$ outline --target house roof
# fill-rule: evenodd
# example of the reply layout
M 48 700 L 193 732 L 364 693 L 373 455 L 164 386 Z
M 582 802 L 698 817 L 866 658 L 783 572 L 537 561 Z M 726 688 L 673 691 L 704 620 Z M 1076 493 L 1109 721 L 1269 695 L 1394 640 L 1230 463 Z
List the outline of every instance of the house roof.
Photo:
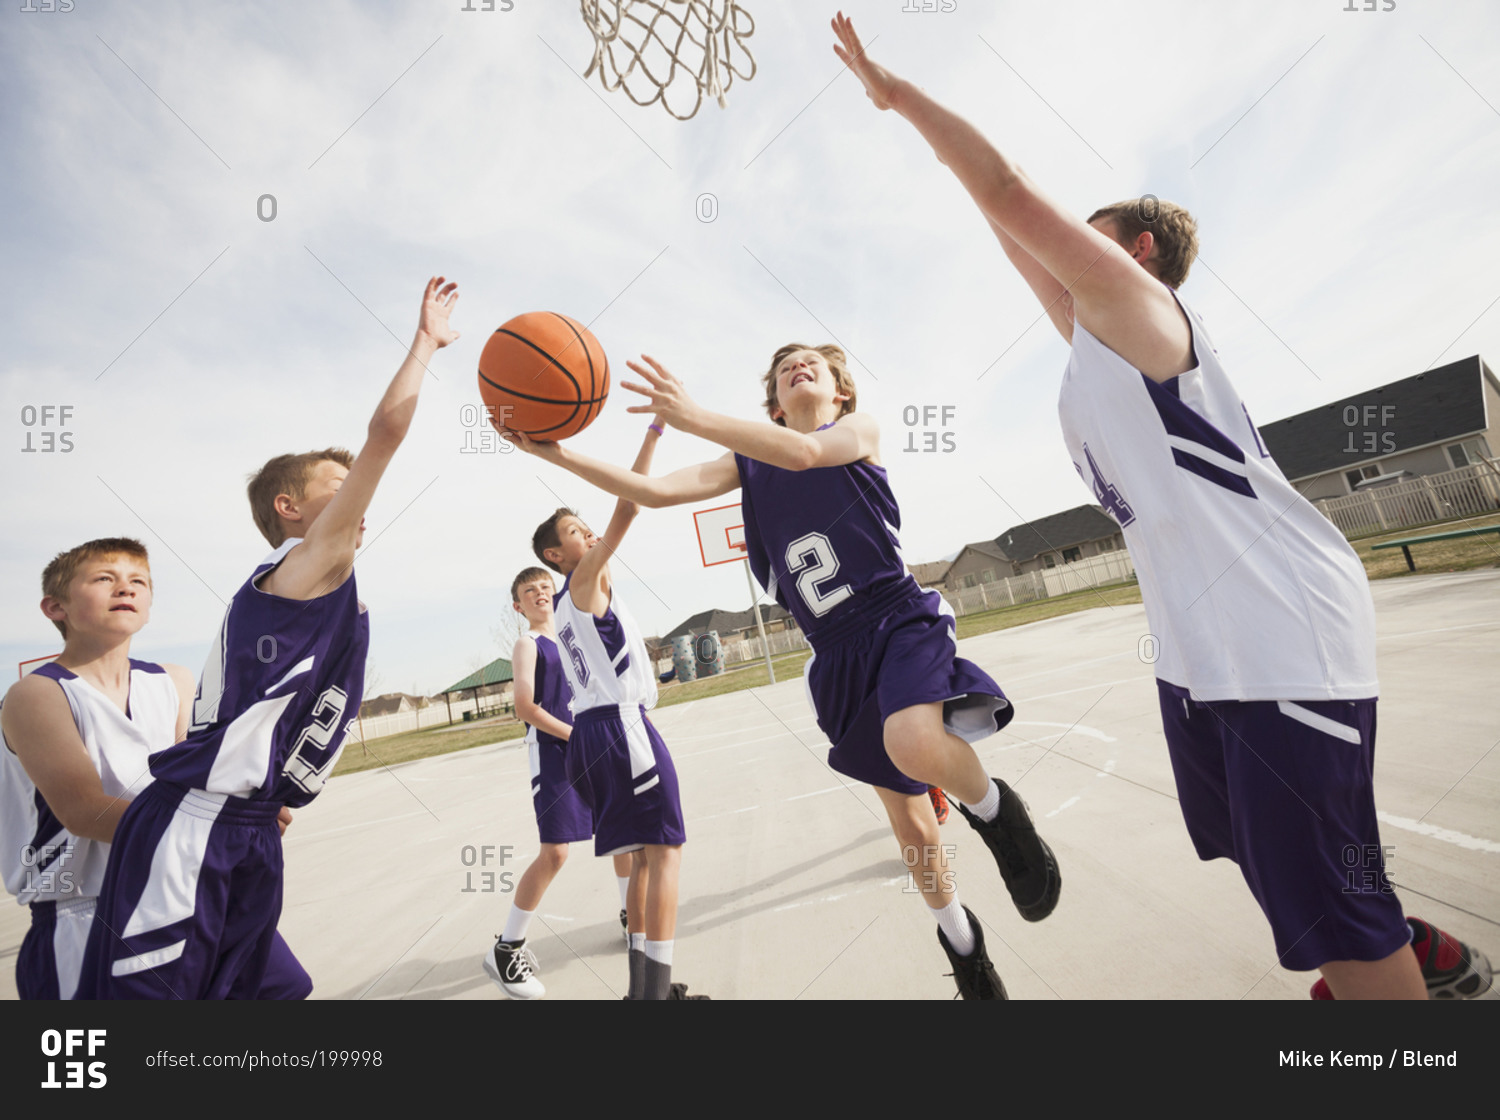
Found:
M 981 541 L 971 543 L 964 546 L 959 555 L 949 566 L 950 569 L 955 566 L 963 559 L 964 553 L 972 551 L 997 559 L 1008 562 L 1011 560 L 993 541 Z
M 1011 527 L 1000 534 L 994 542 L 1008 560 L 1026 562 L 1045 552 L 1063 549 L 1089 541 L 1112 536 L 1119 531 L 1119 525 L 1098 506 L 1087 504 L 1052 515 Z
M 408 702 L 411 706 L 415 706 L 411 698 L 401 693 L 394 693 L 380 696 L 364 701 L 360 710 L 361 716 L 370 717 L 395 713 L 401 710 L 403 702 Z
M 753 610 L 748 608 L 741 611 L 728 611 L 713 609 L 701 612 L 690 617 L 658 641 L 666 645 L 675 637 L 691 634 L 701 634 L 712 630 L 722 634 L 740 631 L 755 626 Z M 762 621 L 767 622 L 791 617 L 787 611 L 775 604 L 761 604 Z
M 472 688 L 488 686 L 508 682 L 513 679 L 511 661 L 500 658 L 442 690 L 443 693 L 461 692 Z
M 941 560 L 933 562 L 918 564 L 909 564 L 907 568 L 919 585 L 925 586 L 942 580 L 955 561 Z
M 1261 441 L 1288 478 L 1295 481 L 1486 429 L 1487 425 L 1483 389 L 1485 377 L 1500 390 L 1494 375 L 1478 355 L 1362 392 L 1260 427 Z

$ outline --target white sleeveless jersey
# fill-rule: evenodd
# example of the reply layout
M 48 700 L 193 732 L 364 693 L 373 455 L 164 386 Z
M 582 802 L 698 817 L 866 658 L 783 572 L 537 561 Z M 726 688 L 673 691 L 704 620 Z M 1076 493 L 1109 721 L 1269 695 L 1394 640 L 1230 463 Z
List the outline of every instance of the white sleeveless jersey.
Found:
M 43 665 L 35 674 L 55 680 L 65 693 L 83 745 L 100 774 L 103 791 L 110 796 L 136 796 L 152 782 L 148 756 L 173 744 L 179 711 L 179 694 L 170 676 L 159 665 L 131 659 L 128 718 L 107 696 L 72 672 L 54 664 Z M 64 829 L 8 745 L 0 754 L 0 863 L 7 890 L 23 903 L 93 898 L 99 894 L 110 848 L 108 843 L 74 836 Z
M 658 697 L 656 677 L 638 626 L 612 589 L 609 607 L 601 619 L 575 606 L 566 580 L 554 603 L 554 621 L 559 657 L 573 697 L 573 718 L 591 708 L 620 705 L 654 707 Z
M 1179 300 L 1191 326 L 1197 367 L 1164 384 L 1150 380 L 1076 323 L 1059 405 L 1063 435 L 1075 466 L 1100 503 L 1120 524 L 1137 573 L 1151 631 L 1158 645 L 1157 676 L 1205 701 L 1369 699 L 1377 695 L 1373 604 L 1364 568 L 1339 530 L 1292 487 L 1264 447 L 1198 316 Z

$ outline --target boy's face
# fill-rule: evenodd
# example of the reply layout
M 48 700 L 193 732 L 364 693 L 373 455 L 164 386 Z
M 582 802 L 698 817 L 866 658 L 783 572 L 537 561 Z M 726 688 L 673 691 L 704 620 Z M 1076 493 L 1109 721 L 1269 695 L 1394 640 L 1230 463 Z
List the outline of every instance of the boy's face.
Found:
M 289 536 L 304 537 L 312 524 L 328 505 L 341 488 L 349 468 L 333 460 L 323 459 L 316 464 L 312 477 L 306 485 L 303 499 L 292 502 L 301 518 L 290 527 Z M 362 519 L 355 547 L 361 546 L 363 542 L 364 524 Z
M 558 524 L 559 547 L 547 550 L 563 573 L 570 574 L 596 542 L 597 538 L 579 518 L 570 515 L 563 518 Z
M 520 613 L 534 626 L 543 625 L 552 619 L 553 613 L 552 603 L 555 592 L 554 584 L 550 579 L 538 578 L 520 586 L 517 590 L 517 599 L 514 603 L 514 609 Z
M 847 395 L 839 392 L 836 379 L 824 356 L 819 351 L 808 349 L 786 355 L 778 366 L 776 376 L 776 397 L 780 413 L 784 416 L 787 409 L 805 401 L 838 403 L 848 399 Z
M 84 563 L 71 581 L 64 598 L 44 597 L 41 608 L 48 618 L 67 623 L 69 641 L 79 635 L 101 635 L 132 636 L 148 622 L 152 600 L 152 591 L 149 567 L 144 560 L 124 554 L 93 558 Z

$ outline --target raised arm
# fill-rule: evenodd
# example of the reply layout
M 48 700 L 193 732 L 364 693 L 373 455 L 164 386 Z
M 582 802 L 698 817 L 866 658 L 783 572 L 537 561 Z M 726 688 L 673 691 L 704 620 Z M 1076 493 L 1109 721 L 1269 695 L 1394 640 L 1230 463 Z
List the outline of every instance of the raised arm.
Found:
M 938 159 L 950 168 L 990 222 L 1072 296 L 1075 320 L 1126 360 L 1155 380 L 1168 380 L 1192 367 L 1191 331 L 1170 292 L 1114 240 L 1056 204 L 966 120 L 931 98 L 926 92 L 875 63 L 864 50 L 850 21 L 840 13 L 832 23 L 839 40 L 834 52 L 859 77 L 876 108 L 894 110 L 909 121 L 932 147 Z M 1049 309 L 1056 297 L 1048 286 L 1039 287 L 1022 267 L 1021 273 Z M 1001 239 L 1012 261 L 1018 260 Z
M 539 730 L 564 741 L 571 737 L 571 726 L 548 712 L 535 701 L 535 670 L 537 654 L 534 640 L 523 634 L 515 643 L 512 660 L 514 705 L 517 717 Z
M 639 504 L 625 497 L 620 497 L 605 533 L 582 559 L 572 574 L 569 584 L 575 605 L 600 616 L 609 604 L 611 587 L 608 563 L 614 552 L 621 546 L 625 535 L 639 511 Z M 655 448 L 662 435 L 658 417 L 648 429 L 630 473 L 639 476 L 648 476 Z
M 335 495 L 309 527 L 301 545 L 294 548 L 262 584 L 263 589 L 284 598 L 301 600 L 319 597 L 343 582 L 352 567 L 366 512 L 387 466 L 406 436 L 415 413 L 418 397 L 429 361 L 436 352 L 461 337 L 449 325 L 449 315 L 458 297 L 457 284 L 435 276 L 426 285 L 417 330 L 407 356 L 389 385 L 368 426 L 367 439 Z
M 0 710 L 0 721 L 6 741 L 62 826 L 73 835 L 110 843 L 119 820 L 129 802 L 129 797 L 114 797 L 104 793 L 100 775 L 77 730 L 67 698 L 54 681 L 41 676 L 29 676 L 11 687 Z
M 709 440 L 754 460 L 794 471 L 841 465 L 866 459 L 878 463 L 879 425 L 869 414 L 851 413 L 840 418 L 832 427 L 809 433 L 802 433 L 770 423 L 733 418 L 708 411 L 693 401 L 680 381 L 653 358 L 642 355 L 643 364 L 626 362 L 646 383 L 621 382 L 623 387 L 647 397 L 649 402 L 627 409 L 631 412 L 653 412 L 665 417 L 672 427 Z
M 657 508 L 699 501 L 719 496 L 738 488 L 739 476 L 732 454 L 677 470 L 660 477 L 652 477 L 575 452 L 560 443 L 535 441 L 521 433 L 506 430 L 501 433 L 519 448 L 565 469 L 605 491 L 647 508 Z

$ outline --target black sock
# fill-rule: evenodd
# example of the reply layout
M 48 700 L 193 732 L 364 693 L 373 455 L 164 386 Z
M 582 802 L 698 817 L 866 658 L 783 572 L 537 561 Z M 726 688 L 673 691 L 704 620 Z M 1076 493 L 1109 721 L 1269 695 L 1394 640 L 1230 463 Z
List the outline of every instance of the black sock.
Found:
M 670 998 L 671 976 L 671 965 L 656 961 L 646 957 L 644 976 L 645 982 L 643 999 L 666 1000 Z
M 647 998 L 645 994 L 647 979 L 647 959 L 644 951 L 632 948 L 628 952 L 629 986 L 626 999 L 637 1000 Z

